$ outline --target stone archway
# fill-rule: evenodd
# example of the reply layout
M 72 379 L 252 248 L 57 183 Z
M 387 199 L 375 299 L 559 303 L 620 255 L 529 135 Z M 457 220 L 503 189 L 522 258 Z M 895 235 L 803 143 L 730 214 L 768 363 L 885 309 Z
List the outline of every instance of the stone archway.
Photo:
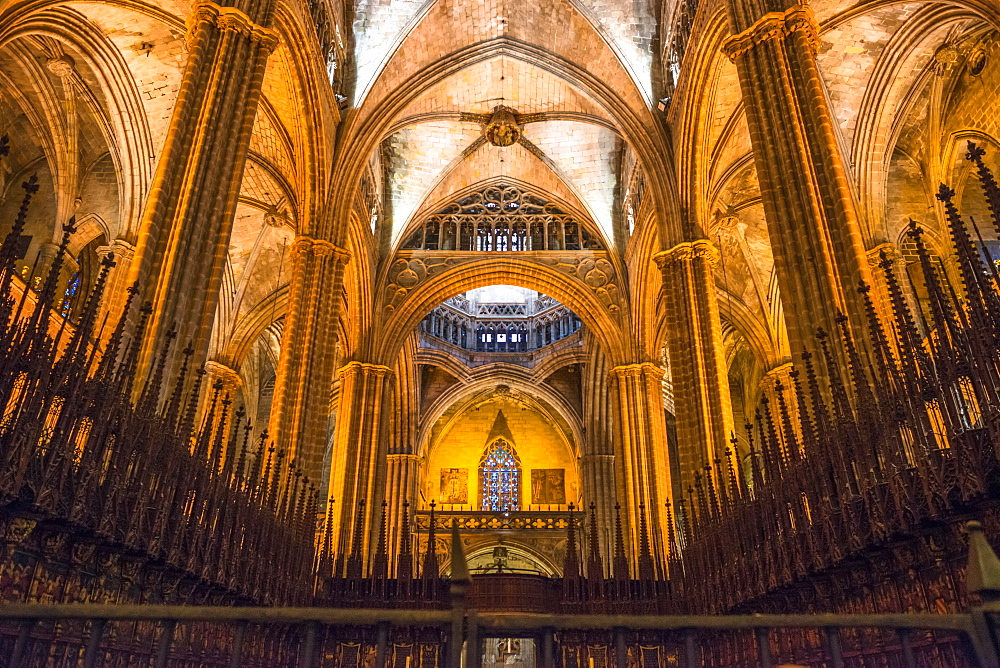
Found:
M 629 314 L 624 292 L 626 286 L 608 251 L 529 252 L 515 253 L 399 251 L 389 265 L 379 293 L 380 336 L 372 349 L 374 359 L 392 360 L 405 339 L 428 312 L 446 299 L 461 292 L 497 284 L 514 285 L 534 290 L 553 297 L 571 309 L 595 334 L 612 359 L 630 361 L 634 351 L 627 337 Z

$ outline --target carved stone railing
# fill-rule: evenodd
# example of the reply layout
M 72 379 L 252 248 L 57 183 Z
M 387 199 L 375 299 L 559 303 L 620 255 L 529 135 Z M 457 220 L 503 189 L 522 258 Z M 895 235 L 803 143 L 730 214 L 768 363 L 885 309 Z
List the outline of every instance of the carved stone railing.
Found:
M 565 511 L 516 511 L 504 512 L 482 511 L 463 511 L 441 512 L 435 511 L 434 516 L 435 527 L 438 531 L 452 527 L 457 522 L 458 529 L 463 533 L 507 531 L 554 531 L 565 532 L 572 521 L 578 531 L 582 531 L 585 513 Z M 418 511 L 414 516 L 415 531 L 422 533 L 429 531 L 431 518 L 429 511 Z

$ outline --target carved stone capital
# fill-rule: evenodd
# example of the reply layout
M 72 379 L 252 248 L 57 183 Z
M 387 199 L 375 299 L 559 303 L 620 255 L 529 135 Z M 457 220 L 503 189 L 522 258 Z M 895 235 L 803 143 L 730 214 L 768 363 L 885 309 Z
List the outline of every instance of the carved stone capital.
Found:
M 207 24 L 214 25 L 221 32 L 232 31 L 244 36 L 258 45 L 269 54 L 275 49 L 279 41 L 279 37 L 277 32 L 253 22 L 247 14 L 234 7 L 224 7 L 207 0 L 203 0 L 192 14 L 189 20 L 189 34 L 195 30 L 200 24 Z
M 820 44 L 818 24 L 811 8 L 804 4 L 797 4 L 783 12 L 772 12 L 764 15 L 745 30 L 726 39 L 723 44 L 722 50 L 730 60 L 734 61 L 757 45 L 770 40 L 784 38 L 796 32 L 803 33 L 813 54 L 817 53 Z
M 294 252 L 301 253 L 311 252 L 318 257 L 332 257 L 339 262 L 346 263 L 350 258 L 350 253 L 345 249 L 341 248 L 326 240 L 301 235 L 296 237 L 292 244 L 292 248 Z
M 632 378 L 643 378 L 651 375 L 661 381 L 665 374 L 665 370 L 657 365 L 650 362 L 644 362 L 644 363 L 621 365 L 614 367 L 609 370 L 609 376 L 619 379 Z
M 773 390 L 780 381 L 785 389 L 791 388 L 788 382 L 790 372 L 794 369 L 791 362 L 787 362 L 771 369 L 764 374 L 759 383 L 759 389 L 767 391 Z
M 712 242 L 706 239 L 700 239 L 692 242 L 683 242 L 667 250 L 654 255 L 653 259 L 662 271 L 667 271 L 679 263 L 697 258 L 705 258 L 712 268 L 719 262 L 720 254 L 718 250 Z
M 402 453 L 391 453 L 386 455 L 387 461 L 391 463 L 396 462 L 396 463 L 411 462 L 416 463 L 420 461 L 420 456 L 414 454 Z
M 384 365 L 354 361 L 347 364 L 340 369 L 340 375 L 343 376 L 355 374 L 367 376 L 382 377 L 390 376 L 394 373 L 392 368 Z
M 237 371 L 230 367 L 214 360 L 210 360 L 205 363 L 205 369 L 208 373 L 211 380 L 210 386 L 217 380 L 223 382 L 223 393 L 232 393 L 242 385 L 242 380 Z
M 706 239 L 700 239 L 692 242 L 692 255 L 696 258 L 704 258 L 709 264 L 713 268 L 720 262 L 720 252 L 716 246 L 710 241 Z
M 128 242 L 121 239 L 115 239 L 109 245 L 103 246 L 99 246 L 96 250 L 97 254 L 102 260 L 110 254 L 113 254 L 115 261 L 120 266 L 128 266 L 135 254 L 135 246 Z
M 897 262 L 903 258 L 898 248 L 895 244 L 889 242 L 885 242 L 870 249 L 866 250 L 866 257 L 869 267 L 875 269 L 879 267 L 882 260 L 883 251 L 890 261 Z

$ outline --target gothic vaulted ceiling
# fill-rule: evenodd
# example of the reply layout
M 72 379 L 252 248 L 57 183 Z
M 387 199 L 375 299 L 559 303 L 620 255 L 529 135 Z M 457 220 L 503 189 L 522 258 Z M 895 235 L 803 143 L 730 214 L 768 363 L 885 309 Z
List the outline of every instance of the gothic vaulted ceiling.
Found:
M 359 0 L 354 6 L 354 85 L 347 93 L 354 108 L 344 136 L 377 136 L 378 145 L 371 148 L 371 159 L 380 161 L 385 174 L 385 224 L 390 226 L 394 245 L 420 214 L 477 182 L 501 178 L 515 179 L 543 189 L 586 214 L 611 243 L 615 237 L 615 198 L 622 185 L 624 158 L 635 135 L 657 135 L 651 107 L 658 75 L 654 64 L 655 2 L 648 0 L 626 3 L 603 0 L 568 0 L 540 3 L 505 0 L 439 2 L 432 0 Z M 559 25 L 558 30 L 536 28 Z

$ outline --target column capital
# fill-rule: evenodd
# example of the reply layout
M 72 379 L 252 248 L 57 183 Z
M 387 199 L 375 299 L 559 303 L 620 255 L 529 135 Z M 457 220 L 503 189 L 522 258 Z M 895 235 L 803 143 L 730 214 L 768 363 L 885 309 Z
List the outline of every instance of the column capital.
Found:
M 642 362 L 644 363 L 622 365 L 616 366 L 609 370 L 609 374 L 618 378 L 627 378 L 625 377 L 640 378 L 645 376 L 651 374 L 657 377 L 660 381 L 665 374 L 665 370 L 659 366 L 651 362 Z
M 362 374 L 368 376 L 390 376 L 394 374 L 393 368 L 387 366 L 378 364 L 353 361 L 340 368 L 339 373 L 342 376 L 350 374 Z
M 390 453 L 386 455 L 387 461 L 394 462 L 400 462 L 404 461 L 419 462 L 421 458 L 419 455 L 406 453 Z
M 772 12 L 764 15 L 758 19 L 748 28 L 737 34 L 732 35 L 724 41 L 722 49 L 726 56 L 733 62 L 757 45 L 771 40 L 783 38 L 797 32 L 803 33 L 813 54 L 817 53 L 820 44 L 818 24 L 811 8 L 805 4 L 797 4 L 782 12 Z
M 667 250 L 658 253 L 653 256 L 653 260 L 657 263 L 661 271 L 665 271 L 678 262 L 688 261 L 698 258 L 705 258 L 712 268 L 720 261 L 720 253 L 714 244 L 709 239 L 699 239 L 691 242 L 682 242 Z
M 276 31 L 257 24 L 245 13 L 234 7 L 225 7 L 208 0 L 202 0 L 189 18 L 188 29 L 189 35 L 194 32 L 199 24 L 206 23 L 213 25 L 220 31 L 232 31 L 240 34 L 259 44 L 268 53 L 273 52 L 279 41 L 279 37 Z
M 883 259 L 881 254 L 885 253 L 886 258 L 893 262 L 897 262 L 901 260 L 902 256 L 896 244 L 889 242 L 885 242 L 865 251 L 867 260 L 870 267 L 874 269 L 880 267 Z
M 116 261 L 131 261 L 135 253 L 135 246 L 128 242 L 122 239 L 115 239 L 110 244 L 98 247 L 96 250 L 97 255 L 102 259 L 113 253 Z
M 336 261 L 346 263 L 350 258 L 350 252 L 345 249 L 341 248 L 326 240 L 318 239 L 304 235 L 300 235 L 295 238 L 292 244 L 293 251 L 300 253 L 310 252 L 319 257 L 334 257 Z
M 788 378 L 789 374 L 793 369 L 793 365 L 790 361 L 771 368 L 765 373 L 759 382 L 758 387 L 761 389 L 772 389 L 780 382 Z M 785 390 L 790 388 L 786 385 Z
M 242 386 L 242 379 L 235 369 L 217 361 L 210 360 L 205 363 L 205 369 L 213 380 L 218 380 L 222 382 L 224 391 L 230 393 Z

